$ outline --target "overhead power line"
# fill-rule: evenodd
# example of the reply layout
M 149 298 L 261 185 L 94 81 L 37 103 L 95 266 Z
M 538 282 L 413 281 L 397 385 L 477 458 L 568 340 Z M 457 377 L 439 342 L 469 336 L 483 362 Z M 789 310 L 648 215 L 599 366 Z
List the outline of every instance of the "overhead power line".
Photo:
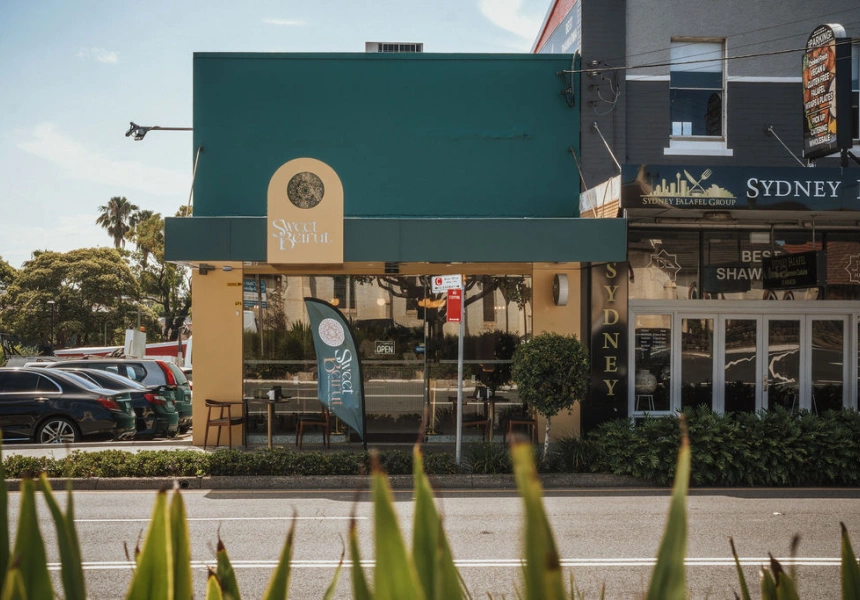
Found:
M 601 72 L 614 72 L 653 68 L 682 65 L 705 63 L 712 63 L 718 61 L 729 61 L 780 55 L 807 51 L 805 47 L 782 50 L 717 58 L 710 58 L 697 60 L 673 61 L 654 63 L 648 63 L 640 65 L 615 67 L 594 65 L 589 67 L 576 70 L 567 70 L 561 72 L 575 74 Z M 837 42 L 837 44 L 851 44 L 852 42 L 849 38 L 848 40 Z

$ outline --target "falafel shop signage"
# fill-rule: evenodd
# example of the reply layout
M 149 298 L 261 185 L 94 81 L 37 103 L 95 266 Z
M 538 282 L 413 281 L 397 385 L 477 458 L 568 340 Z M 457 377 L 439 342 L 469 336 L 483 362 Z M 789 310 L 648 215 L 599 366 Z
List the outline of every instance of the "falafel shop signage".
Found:
M 360 360 L 350 327 L 340 311 L 329 303 L 313 298 L 304 298 L 310 321 L 318 367 L 318 400 L 339 419 L 357 433 L 366 447 L 365 410 L 363 380 Z
M 621 204 L 625 209 L 664 209 L 669 208 L 711 211 L 744 210 L 824 211 L 860 211 L 860 176 L 857 169 L 769 167 L 730 167 L 678 165 L 626 164 L 622 168 Z
M 812 159 L 819 158 L 852 147 L 851 116 L 851 41 L 841 24 L 825 24 L 817 27 L 808 38 L 802 64 L 803 101 L 804 117 L 803 125 L 804 157 Z

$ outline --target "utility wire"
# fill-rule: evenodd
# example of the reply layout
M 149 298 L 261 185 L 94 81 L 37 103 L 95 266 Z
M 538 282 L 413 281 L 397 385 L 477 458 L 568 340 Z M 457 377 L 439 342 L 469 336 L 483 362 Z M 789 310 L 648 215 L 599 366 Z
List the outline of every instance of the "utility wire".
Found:
M 616 67 L 600 67 L 596 65 L 577 70 L 563 71 L 561 72 L 575 74 L 601 72 L 611 72 L 643 69 L 703 63 L 711 63 L 719 61 L 724 61 L 737 60 L 780 55 L 799 52 L 806 52 L 806 47 L 790 49 L 726 57 L 695 60 L 675 61 L 645 64 L 640 65 Z M 852 44 L 851 39 L 836 43 L 839 44 Z

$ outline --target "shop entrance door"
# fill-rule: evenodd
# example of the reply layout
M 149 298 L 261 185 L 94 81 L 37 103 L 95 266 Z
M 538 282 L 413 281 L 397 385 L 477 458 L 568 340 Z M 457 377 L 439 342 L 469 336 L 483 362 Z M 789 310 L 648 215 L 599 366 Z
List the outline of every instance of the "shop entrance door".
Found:
M 781 406 L 792 411 L 804 409 L 819 413 L 825 410 L 841 408 L 844 404 L 849 365 L 844 359 L 848 354 L 847 317 L 819 315 L 738 316 L 727 315 L 720 318 L 720 329 L 716 342 L 721 351 L 723 399 L 715 398 L 715 406 L 722 402 L 724 412 L 753 411 Z

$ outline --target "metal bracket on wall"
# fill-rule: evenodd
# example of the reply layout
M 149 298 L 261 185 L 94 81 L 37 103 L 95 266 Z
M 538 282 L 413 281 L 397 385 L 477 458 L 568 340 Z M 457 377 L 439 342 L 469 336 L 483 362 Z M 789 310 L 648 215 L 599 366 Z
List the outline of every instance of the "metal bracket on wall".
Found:
M 576 106 L 575 99 L 575 93 L 573 89 L 573 73 L 566 71 L 559 71 L 555 74 L 562 77 L 564 88 L 561 93 L 570 108 Z

